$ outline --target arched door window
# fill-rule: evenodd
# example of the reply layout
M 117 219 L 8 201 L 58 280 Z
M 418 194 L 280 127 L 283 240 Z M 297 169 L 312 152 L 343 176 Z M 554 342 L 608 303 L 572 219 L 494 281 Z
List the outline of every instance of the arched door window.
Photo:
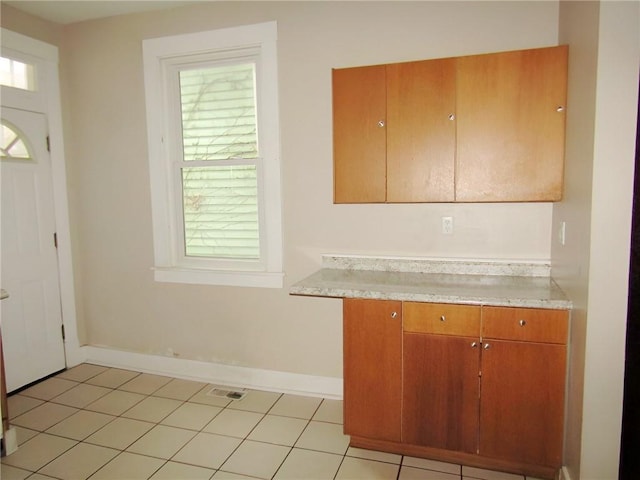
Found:
M 3 160 L 13 160 L 28 161 L 34 159 L 30 149 L 24 136 L 19 130 L 8 122 L 2 119 L 0 123 L 1 124 L 0 133 L 0 158 Z

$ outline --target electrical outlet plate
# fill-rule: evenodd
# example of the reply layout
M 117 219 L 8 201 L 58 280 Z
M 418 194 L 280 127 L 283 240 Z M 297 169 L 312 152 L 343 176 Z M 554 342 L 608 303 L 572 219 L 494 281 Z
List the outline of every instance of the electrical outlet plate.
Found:
M 442 229 L 442 233 L 446 235 L 450 235 L 453 234 L 453 217 L 449 216 L 443 216 L 442 218 L 441 216 Z

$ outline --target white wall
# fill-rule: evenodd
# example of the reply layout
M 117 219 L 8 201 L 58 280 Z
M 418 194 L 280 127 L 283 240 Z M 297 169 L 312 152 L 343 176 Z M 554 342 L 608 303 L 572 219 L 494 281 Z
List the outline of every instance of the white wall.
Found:
M 584 2 L 562 1 L 560 8 L 560 41 L 570 44 L 569 104 L 567 142 L 565 200 L 554 207 L 554 233 L 563 220 L 567 226 L 567 243 L 564 247 L 555 242 L 552 248 L 553 274 L 572 299 L 576 308 L 573 314 L 565 462 L 573 479 L 601 480 L 618 478 L 627 304 L 630 234 L 638 95 L 638 71 L 640 67 L 640 5 L 636 2 Z

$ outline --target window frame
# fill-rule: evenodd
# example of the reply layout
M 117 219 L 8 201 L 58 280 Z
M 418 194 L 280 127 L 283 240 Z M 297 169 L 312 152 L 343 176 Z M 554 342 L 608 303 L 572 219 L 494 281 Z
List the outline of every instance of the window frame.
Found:
M 283 288 L 282 251 L 282 221 L 277 72 L 277 22 L 266 23 L 143 40 L 143 51 L 153 229 L 154 251 L 154 280 L 162 282 L 277 288 Z M 248 51 L 253 52 L 256 64 L 256 91 L 259 156 L 257 160 L 260 250 L 260 261 L 240 260 L 219 260 L 197 257 L 186 257 L 180 248 L 183 244 L 182 201 L 182 184 L 179 175 L 182 154 L 176 159 L 176 137 L 181 138 L 181 125 L 177 124 L 175 95 L 180 93 L 169 94 L 170 82 L 166 73 L 181 64 L 208 63 L 213 57 L 227 58 L 244 57 Z M 180 135 L 175 135 L 177 127 Z

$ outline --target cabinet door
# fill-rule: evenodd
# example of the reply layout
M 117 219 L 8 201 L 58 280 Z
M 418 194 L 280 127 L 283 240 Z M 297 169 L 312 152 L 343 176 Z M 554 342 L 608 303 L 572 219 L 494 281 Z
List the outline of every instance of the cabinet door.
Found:
M 385 202 L 386 188 L 386 103 L 386 79 L 385 66 L 373 66 L 333 70 L 333 118 L 334 172 L 334 203 L 364 203 Z
M 402 338 L 401 302 L 357 299 L 343 299 L 344 343 L 344 429 L 346 434 L 381 440 L 400 441 L 401 420 Z
M 403 442 L 431 447 L 477 454 L 478 442 L 478 402 L 480 386 L 479 371 L 480 348 L 478 339 L 440 335 L 432 335 L 404 333 L 403 402 L 402 427 Z
M 456 200 L 465 202 L 504 201 L 558 201 L 562 196 L 566 92 L 567 86 L 567 46 L 463 57 L 457 59 L 457 139 Z
M 566 349 L 564 345 L 489 340 L 484 345 L 481 364 L 482 392 L 480 406 L 480 454 L 484 456 L 558 468 L 562 460 L 563 422 L 566 360 Z
M 454 170 L 456 137 L 455 122 L 455 58 L 401 63 L 387 65 L 387 202 L 454 202 Z

